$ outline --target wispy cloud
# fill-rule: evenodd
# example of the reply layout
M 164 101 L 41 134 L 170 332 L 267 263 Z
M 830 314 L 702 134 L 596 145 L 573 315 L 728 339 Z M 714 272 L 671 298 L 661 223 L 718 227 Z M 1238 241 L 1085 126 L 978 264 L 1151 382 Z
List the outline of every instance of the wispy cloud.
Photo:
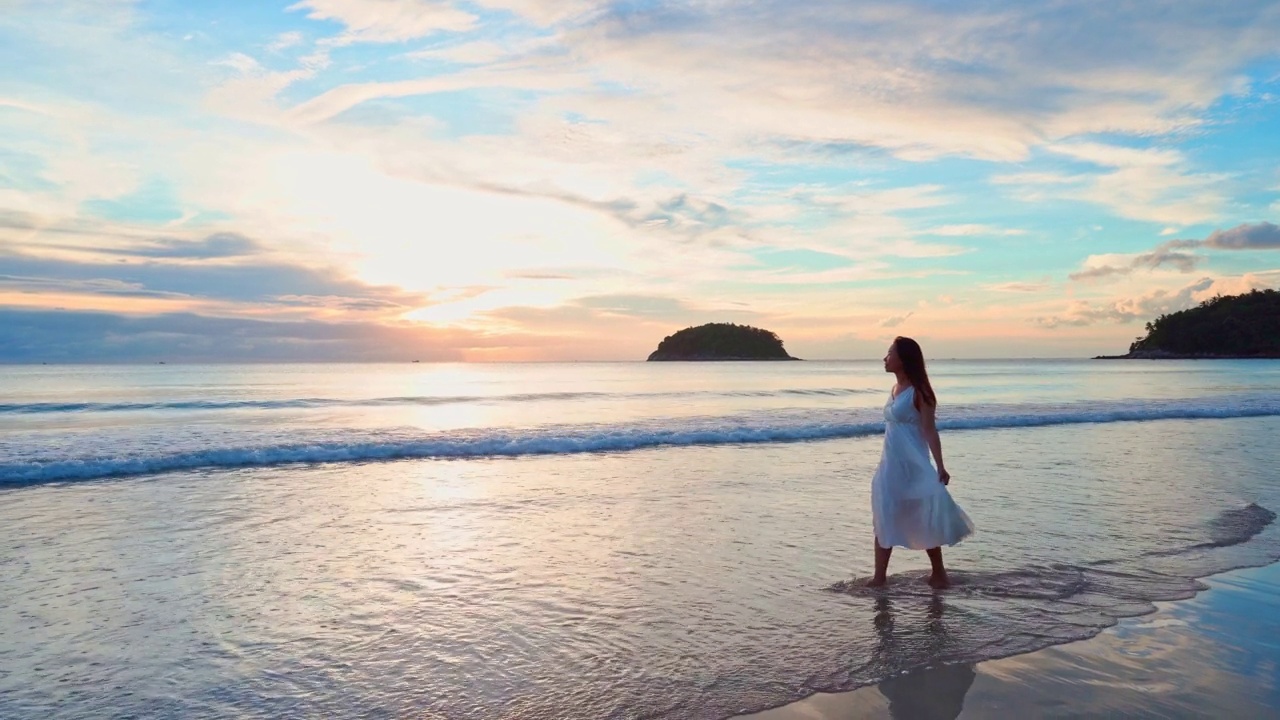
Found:
M 104 248 L 103 251 L 113 254 L 151 258 L 197 259 L 231 258 L 255 254 L 262 250 L 260 243 L 236 233 L 226 232 L 213 234 L 198 240 L 188 240 L 172 238 L 159 238 L 145 244 L 115 248 Z
M 1004 293 L 1037 293 L 1046 290 L 1049 286 L 1045 283 L 1024 282 L 1018 281 L 984 285 L 984 288 L 990 291 Z
M 26 292 L 43 291 L 58 294 L 121 295 L 123 290 L 140 297 L 197 299 L 218 305 L 224 311 L 252 313 L 263 304 L 296 304 L 299 297 L 343 298 L 355 305 L 376 300 L 376 307 L 397 309 L 401 312 L 431 303 L 427 296 L 390 287 L 368 285 L 336 269 L 285 263 L 275 259 L 242 257 L 258 247 L 253 242 L 232 234 L 225 234 L 188 244 L 174 242 L 153 244 L 134 249 L 133 253 L 115 248 L 110 254 L 120 256 L 118 260 L 71 259 L 0 250 L 0 275 L 22 279 Z M 237 262 L 214 264 L 189 260 L 240 258 Z
M 305 36 L 299 31 L 289 31 L 278 34 L 267 46 L 268 51 L 275 52 L 279 52 L 302 44 Z
M 1227 199 L 1220 188 L 1225 178 L 1219 173 L 1194 172 L 1180 151 L 1161 148 L 1136 148 L 1089 143 L 1057 143 L 1046 146 L 1049 151 L 1096 166 L 1093 171 L 1069 173 L 1015 173 L 994 176 L 993 183 L 1014 188 L 1015 196 L 1031 202 L 1052 198 L 1074 199 L 1104 206 L 1120 217 L 1156 223 L 1184 226 L 1213 221 L 1222 216 Z
M 1194 272 L 1205 258 L 1201 256 L 1176 250 L 1166 244 L 1152 251 L 1132 256 L 1120 264 L 1105 264 L 1088 265 L 1085 269 L 1071 273 L 1068 277 L 1074 281 L 1088 280 L 1127 275 L 1142 269 L 1153 270 L 1168 266 L 1184 273 Z
M 1004 236 L 1018 236 L 1027 234 L 1025 230 L 1013 228 L 1003 228 L 989 225 L 977 224 L 957 224 L 953 225 L 945 225 L 927 229 L 923 234 L 950 237 L 964 237 L 987 236 L 991 237 Z
M 356 42 L 375 42 L 379 43 L 398 42 L 419 38 L 441 31 L 462 32 L 474 28 L 479 20 L 476 16 L 459 8 L 453 3 L 434 0 L 302 0 L 288 9 L 305 11 L 310 19 L 337 21 L 347 29 L 334 40 L 338 45 Z
M 904 314 L 892 316 L 879 321 L 878 326 L 884 328 L 893 328 L 901 325 L 915 313 L 913 312 L 908 312 Z

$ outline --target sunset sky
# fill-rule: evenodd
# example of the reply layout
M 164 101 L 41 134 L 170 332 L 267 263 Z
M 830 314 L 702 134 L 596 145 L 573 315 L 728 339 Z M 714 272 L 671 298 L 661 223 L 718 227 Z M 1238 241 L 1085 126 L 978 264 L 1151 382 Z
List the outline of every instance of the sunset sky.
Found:
M 0 361 L 131 360 L 640 360 L 666 335 L 688 325 L 729 320 L 773 329 L 802 358 L 876 358 L 896 333 L 917 337 L 932 357 L 1076 357 L 1124 351 L 1146 321 L 1211 296 L 1280 285 L 1280 148 L 1280 2 L 898 2 L 495 0 L 0 1 Z

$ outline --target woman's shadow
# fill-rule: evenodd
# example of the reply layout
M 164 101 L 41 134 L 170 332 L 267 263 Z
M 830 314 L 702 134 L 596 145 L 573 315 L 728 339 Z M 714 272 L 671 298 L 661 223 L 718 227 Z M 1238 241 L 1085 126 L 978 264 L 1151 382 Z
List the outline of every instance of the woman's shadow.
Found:
M 972 664 L 961 663 L 934 667 L 887 679 L 878 684 L 878 690 L 888 700 L 890 716 L 896 720 L 954 720 L 962 712 L 965 698 L 977 675 Z M 895 629 L 896 619 L 890 598 L 881 595 L 876 598 L 876 614 L 873 620 L 878 639 L 876 653 L 884 665 L 891 667 L 901 664 L 905 656 L 918 656 L 924 660 L 942 655 L 949 643 L 949 635 L 943 617 L 947 609 L 942 597 L 934 593 L 929 601 L 923 633 L 910 638 L 917 641 L 904 644 Z

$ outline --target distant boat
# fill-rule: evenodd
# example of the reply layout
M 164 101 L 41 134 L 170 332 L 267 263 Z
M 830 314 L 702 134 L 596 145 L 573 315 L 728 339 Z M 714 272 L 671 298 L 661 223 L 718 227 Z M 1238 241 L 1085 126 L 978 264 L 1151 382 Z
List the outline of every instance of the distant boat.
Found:
M 420 361 L 416 359 L 411 362 L 415 363 L 419 363 Z

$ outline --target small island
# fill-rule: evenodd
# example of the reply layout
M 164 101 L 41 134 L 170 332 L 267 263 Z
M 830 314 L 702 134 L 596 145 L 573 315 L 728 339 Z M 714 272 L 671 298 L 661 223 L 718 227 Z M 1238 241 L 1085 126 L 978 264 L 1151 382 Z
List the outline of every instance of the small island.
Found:
M 1201 303 L 1196 307 L 1166 315 L 1146 324 L 1147 335 L 1136 339 L 1131 345 L 1128 354 L 1116 356 L 1099 356 L 1094 359 L 1233 359 L 1280 358 L 1280 291 L 1267 289 L 1234 296 L 1217 296 Z
M 773 332 L 759 328 L 731 323 L 708 323 L 700 326 L 685 328 L 663 339 L 656 350 L 648 356 L 648 361 L 759 361 L 798 360 L 785 351 L 782 340 Z

